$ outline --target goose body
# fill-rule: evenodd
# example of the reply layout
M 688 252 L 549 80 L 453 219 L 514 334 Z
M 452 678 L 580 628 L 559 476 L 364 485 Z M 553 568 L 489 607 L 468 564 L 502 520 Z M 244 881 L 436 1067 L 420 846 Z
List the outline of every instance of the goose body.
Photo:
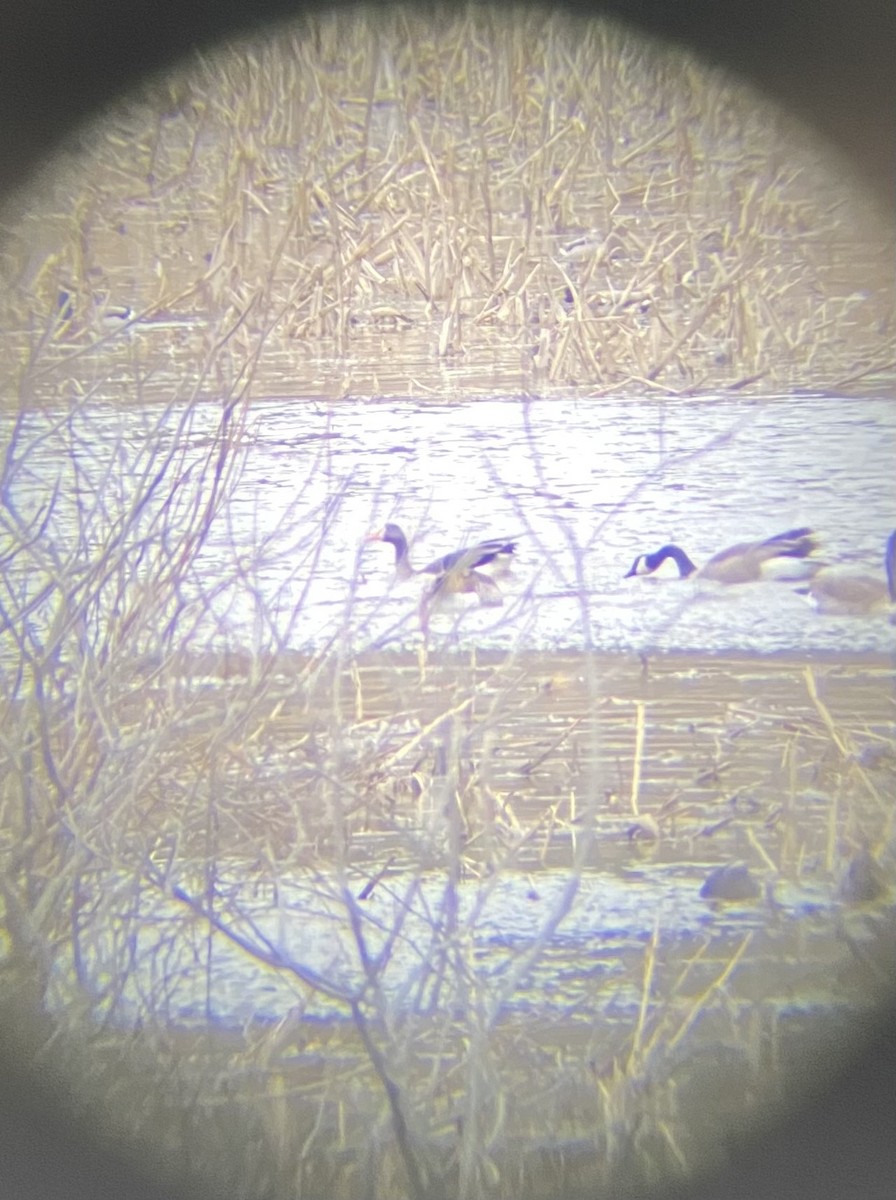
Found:
M 431 575 L 435 580 L 424 595 L 421 612 L 425 612 L 438 600 L 457 594 L 475 594 L 482 605 L 499 606 L 503 604 L 503 595 L 491 575 L 479 569 L 487 566 L 491 572 L 505 574 L 517 544 L 513 539 L 489 539 L 449 553 L 434 560 L 422 568 L 416 569 L 411 565 L 407 539 L 401 528 L 393 523 L 387 523 L 383 528 L 369 535 L 367 541 L 383 541 L 393 546 L 395 553 L 395 572 L 399 579 L 408 579 L 416 575 Z
M 799 589 L 820 612 L 845 615 L 862 615 L 885 611 L 896 605 L 896 529 L 887 540 L 884 557 L 885 579 L 866 573 L 856 571 L 844 566 L 825 567 L 818 571 L 805 589 Z
M 724 584 L 739 584 L 759 580 L 767 576 L 768 565 L 779 559 L 806 559 L 816 550 L 817 542 L 811 528 L 791 529 L 762 541 L 738 543 L 715 554 L 699 569 L 682 548 L 673 544 L 666 544 L 654 553 L 638 555 L 624 578 L 654 574 L 667 559 L 675 561 L 681 578 L 696 577 Z

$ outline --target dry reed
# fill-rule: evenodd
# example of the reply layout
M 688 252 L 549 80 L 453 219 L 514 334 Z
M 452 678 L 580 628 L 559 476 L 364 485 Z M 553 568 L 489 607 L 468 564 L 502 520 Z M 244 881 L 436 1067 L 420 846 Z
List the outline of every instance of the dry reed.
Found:
M 511 19 L 479 8 L 452 22 L 403 11 L 336 15 L 192 60 L 166 82 L 155 82 L 82 136 L 81 159 L 58 167 L 22 205 L 27 217 L 7 215 L 6 296 L 0 318 L 7 385 L 41 338 L 43 363 L 34 398 L 51 403 L 76 362 L 128 362 L 128 340 L 101 330 L 110 303 L 129 303 L 136 311 L 130 341 L 164 336 L 159 317 L 183 322 L 169 349 L 177 388 L 196 380 L 196 323 L 223 318 L 231 344 L 218 363 L 225 388 L 243 357 L 264 346 L 252 374 L 253 394 L 281 393 L 285 377 L 297 396 L 451 391 L 459 395 L 539 391 L 707 393 L 721 389 L 876 388 L 892 374 L 893 289 L 885 269 L 893 234 L 809 135 L 748 90 L 678 49 L 654 47 L 616 27 L 530 10 Z M 62 322 L 56 307 L 61 288 L 68 297 Z

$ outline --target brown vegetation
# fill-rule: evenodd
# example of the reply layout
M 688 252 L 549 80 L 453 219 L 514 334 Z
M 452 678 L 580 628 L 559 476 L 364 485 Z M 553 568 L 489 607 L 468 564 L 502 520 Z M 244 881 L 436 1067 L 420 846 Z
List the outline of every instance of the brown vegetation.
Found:
M 613 27 L 530 10 L 513 16 L 474 9 L 445 22 L 407 11 L 333 16 L 185 64 L 179 75 L 153 84 L 85 133 L 71 162 L 57 164 L 6 216 L 6 296 L 2 307 L 4 397 L 13 399 L 23 364 L 31 361 L 25 400 L 66 399 L 71 378 L 134 378 L 133 400 L 250 388 L 253 394 L 463 396 L 577 389 L 594 396 L 612 392 L 701 394 L 731 387 L 767 393 L 797 389 L 879 389 L 893 378 L 892 232 L 828 150 L 754 93 L 678 49 L 656 47 Z M 129 340 L 102 325 L 110 306 L 130 304 L 137 319 Z M 169 370 L 144 371 L 163 344 Z M 62 318 L 56 302 L 61 287 L 71 298 Z
M 843 1040 L 838 1009 L 855 1016 L 886 989 L 893 931 L 862 909 L 839 931 L 822 907 L 808 924 L 776 900 L 777 889 L 809 885 L 831 897 L 855 849 L 892 842 L 893 744 L 880 720 L 892 697 L 892 671 L 878 662 L 808 669 L 792 661 L 662 659 L 645 665 L 615 657 L 510 655 L 422 665 L 385 656 L 375 660 L 245 660 L 208 689 L 216 663 L 208 658 L 150 663 L 113 697 L 108 674 L 84 670 L 92 708 L 45 696 L 40 710 L 6 706 L 5 748 L 35 747 L 4 785 L 5 897 L 17 978 L 27 957 L 42 956 L 44 987 L 67 998 L 60 1047 L 100 1119 L 131 1143 L 138 1128 L 192 1172 L 240 1181 L 239 1188 L 285 1196 L 296 1186 L 352 1196 L 362 1162 L 375 1172 L 377 1195 L 548 1195 L 558 1187 L 640 1185 L 718 1162 L 735 1130 L 793 1096 L 787 1081 L 825 1026 L 788 1017 L 789 1006 L 817 1005 Z M 672 915 L 624 957 L 624 976 L 600 980 L 609 946 L 596 928 L 593 947 L 551 945 L 587 881 L 669 862 L 710 864 L 744 857 L 765 887 L 754 928 L 711 923 L 685 937 Z M 262 969 L 294 981 L 295 1005 L 276 1022 L 252 1021 L 228 1038 L 178 1032 L 166 1015 L 179 939 L 236 943 Z M 254 926 L 257 898 L 280 880 L 304 881 L 368 949 L 367 979 L 357 990 L 262 937 Z M 567 872 L 568 888 L 542 913 L 537 936 L 509 950 L 505 972 L 494 975 L 460 895 L 485 900 L 497 882 L 528 873 L 534 900 L 547 871 Z M 399 940 L 428 877 L 453 901 L 432 912 L 429 983 L 409 1008 L 388 985 L 394 950 L 374 953 L 368 905 L 375 891 L 404 896 L 386 943 Z M 86 1030 L 147 972 L 147 954 L 157 963 L 158 996 L 144 995 L 140 1036 Z M 549 975 L 570 999 L 567 1017 L 515 1008 L 550 946 Z M 718 1055 L 741 1082 L 704 1107 Z M 313 997 L 329 997 L 333 1024 L 302 1018 Z M 150 918 L 152 894 L 176 901 L 180 919 Z M 156 1081 L 157 1101 L 132 1084 L 139 1063 Z M 188 1107 L 189 1144 L 165 1113 Z M 91 966 L 98 957 L 119 966 L 104 977 Z M 632 1017 L 622 1000 L 633 989 L 642 1000 Z M 71 964 L 53 985 L 52 958 Z
M 197 557 L 234 496 L 254 396 L 553 394 L 877 386 L 891 375 L 891 294 L 877 217 L 825 165 L 818 149 L 745 89 L 677 51 L 659 52 L 614 29 L 528 11 L 512 22 L 473 9 L 454 24 L 408 14 L 335 16 L 189 64 L 86 131 L 77 153 L 7 210 L 0 379 L 9 435 L 1 467 L 0 868 L 5 932 L 0 998 L 4 1019 L 40 1014 L 28 1035 L 34 1056 L 75 1080 L 83 1104 L 112 1135 L 241 1195 L 537 1196 L 656 1183 L 716 1161 L 743 1120 L 786 1099 L 795 1057 L 785 1007 L 795 999 L 826 1014 L 839 1035 L 885 988 L 892 937 L 873 908 L 843 915 L 836 884 L 847 864 L 893 852 L 892 664 L 531 655 L 356 656 L 337 630 L 315 658 L 287 654 L 288 630 L 260 611 L 255 649 L 229 661 L 209 654 L 196 632 L 224 580 L 204 578 Z M 618 967 L 635 1012 L 613 1013 L 619 992 L 603 980 L 600 941 L 551 948 L 584 883 L 666 860 L 692 872 L 740 857 L 763 884 L 752 931 L 707 922 L 694 942 L 660 921 Z M 296 1002 L 275 1025 L 248 1017 L 242 1030 L 185 1032 L 168 1017 L 179 946 L 189 946 L 213 996 L 213 949 L 236 946 L 250 971 L 288 982 Z M 364 970 L 361 985 L 325 973 L 260 934 L 251 897 L 298 878 L 338 912 Z M 565 879 L 530 939 L 506 951 L 503 975 L 489 976 L 462 894 L 482 902 L 501 881 L 531 876 L 534 896 L 549 870 Z M 400 1003 L 384 981 L 428 876 L 438 877 L 444 904 L 429 915 L 430 1004 Z M 229 577 L 257 599 L 269 545 L 237 546 Z M 574 999 L 561 1020 L 541 1013 L 529 976 L 554 970 Z M 66 469 L 53 487 L 29 473 L 29 451 L 50 435 L 64 444 Z M 90 412 L 103 401 L 138 414 L 101 453 Z M 819 917 L 792 921 L 779 890 L 811 883 L 826 899 Z M 392 888 L 399 913 L 373 954 L 366 901 Z M 120 1002 L 150 968 L 152 980 L 128 1029 L 115 1026 Z M 322 522 L 297 529 L 294 552 L 313 571 Z M 720 1055 L 737 1095 L 712 1093 Z M 304 1019 L 321 997 L 332 1006 L 333 1021 Z

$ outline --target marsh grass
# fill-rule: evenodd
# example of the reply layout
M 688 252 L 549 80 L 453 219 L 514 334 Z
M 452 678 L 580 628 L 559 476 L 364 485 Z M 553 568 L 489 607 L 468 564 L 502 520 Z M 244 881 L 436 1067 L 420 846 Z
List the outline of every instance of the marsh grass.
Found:
M 888 286 L 866 271 L 863 204 L 823 172 L 817 150 L 747 92 L 679 52 L 660 53 L 617 30 L 526 10 L 510 23 L 473 8 L 456 21 L 354 11 L 194 60 L 84 133 L 78 157 L 38 182 L 41 205 L 6 226 L 2 405 L 12 414 L 2 467 L 2 623 L 0 774 L 4 947 L 0 983 L 4 1014 L 41 1014 L 29 1043 L 36 1061 L 74 1081 L 80 1104 L 108 1136 L 235 1195 L 523 1196 L 643 1187 L 717 1162 L 735 1128 L 786 1098 L 786 998 L 810 981 L 822 1004 L 854 1013 L 885 989 L 886 970 L 867 946 L 884 937 L 871 910 L 837 938 L 781 918 L 774 889 L 804 882 L 829 890 L 852 852 L 892 853 L 892 668 L 874 660 L 838 667 L 783 660 L 679 660 L 458 650 L 460 623 L 424 642 L 419 656 L 359 651 L 350 635 L 359 574 L 346 581 L 332 635 L 313 655 L 289 649 L 308 614 L 308 588 L 344 487 L 311 490 L 327 472 L 326 443 L 276 532 L 241 541 L 233 514 L 258 395 L 472 395 L 503 391 L 700 391 L 867 383 L 890 370 Z M 587 880 L 665 862 L 702 866 L 745 858 L 767 887 L 757 929 L 684 940 L 660 919 L 620 964 L 601 936 L 551 957 Z M 321 962 L 264 923 L 296 880 L 347 940 L 355 973 Z M 293 1000 L 275 1021 L 246 1007 L 242 1027 L 215 1028 L 222 948 L 237 954 L 244 976 L 287 982 Z M 551 871 L 563 876 L 529 935 L 506 946 L 483 945 L 478 928 L 506 880 L 530 879 L 533 906 Z M 584 546 L 566 525 L 550 570 L 580 601 L 582 645 L 591 645 Z M 742 1084 L 739 1102 L 705 1111 L 701 1064 L 723 1055 Z M 179 1020 L 185 953 L 206 990 L 198 1024 Z M 554 962 L 570 1003 L 559 1017 L 537 990 Z M 51 485 L 32 465 L 48 440 L 64 466 Z M 266 573 L 284 557 L 292 564 L 272 605 Z M 230 637 L 233 598 L 252 637 Z M 397 988 L 408 946 L 416 967 Z M 123 415 L 111 438 L 107 408 Z
M 521 8 L 512 16 L 473 7 L 459 16 L 358 9 L 283 28 L 274 39 L 248 41 L 187 62 L 176 75 L 154 82 L 83 134 L 77 157 L 18 199 L 24 218 L 7 218 L 4 368 L 14 373 L 42 330 L 46 344 L 37 399 L 57 398 L 75 362 L 138 360 L 163 339 L 172 369 L 143 383 L 149 397 L 197 382 L 198 325 L 230 313 L 228 342 L 214 356 L 222 390 L 232 391 L 241 363 L 264 345 L 252 372 L 252 394 L 461 396 L 535 392 L 702 394 L 720 390 L 879 389 L 892 375 L 892 231 L 829 151 L 754 93 L 676 48 L 654 46 L 614 26 Z M 127 338 L 105 333 L 106 314 L 116 302 L 135 309 Z M 56 304 L 60 288 L 68 296 L 63 320 Z

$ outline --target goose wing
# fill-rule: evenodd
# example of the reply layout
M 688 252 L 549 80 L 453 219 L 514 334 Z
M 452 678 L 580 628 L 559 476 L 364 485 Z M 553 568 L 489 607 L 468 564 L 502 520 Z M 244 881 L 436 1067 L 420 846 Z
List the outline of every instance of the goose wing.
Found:
M 818 548 L 818 541 L 809 527 L 790 530 L 761 541 L 737 543 L 720 551 L 709 559 L 706 565 L 744 559 L 750 559 L 758 564 L 776 557 L 806 558 Z
M 452 595 L 465 594 L 475 594 L 483 606 L 502 606 L 504 597 L 500 589 L 492 578 L 474 570 L 459 571 L 449 570 L 438 577 L 428 590 L 425 599 L 426 605 L 430 606 L 440 600 Z
M 422 569 L 424 573 L 436 575 L 441 575 L 451 572 L 466 572 L 504 560 L 509 560 L 515 551 L 517 541 L 505 539 L 490 539 L 466 548 L 452 552 L 435 560 Z
M 819 547 L 819 542 L 813 530 L 807 527 L 790 530 L 767 539 L 757 544 L 756 549 L 764 560 L 775 557 L 803 558 L 810 557 Z
M 808 527 L 789 530 L 762 541 L 738 543 L 719 552 L 708 560 L 698 573 L 703 577 L 718 582 L 731 584 L 750 582 L 766 577 L 764 565 L 778 559 L 807 559 L 818 547 L 818 540 Z

